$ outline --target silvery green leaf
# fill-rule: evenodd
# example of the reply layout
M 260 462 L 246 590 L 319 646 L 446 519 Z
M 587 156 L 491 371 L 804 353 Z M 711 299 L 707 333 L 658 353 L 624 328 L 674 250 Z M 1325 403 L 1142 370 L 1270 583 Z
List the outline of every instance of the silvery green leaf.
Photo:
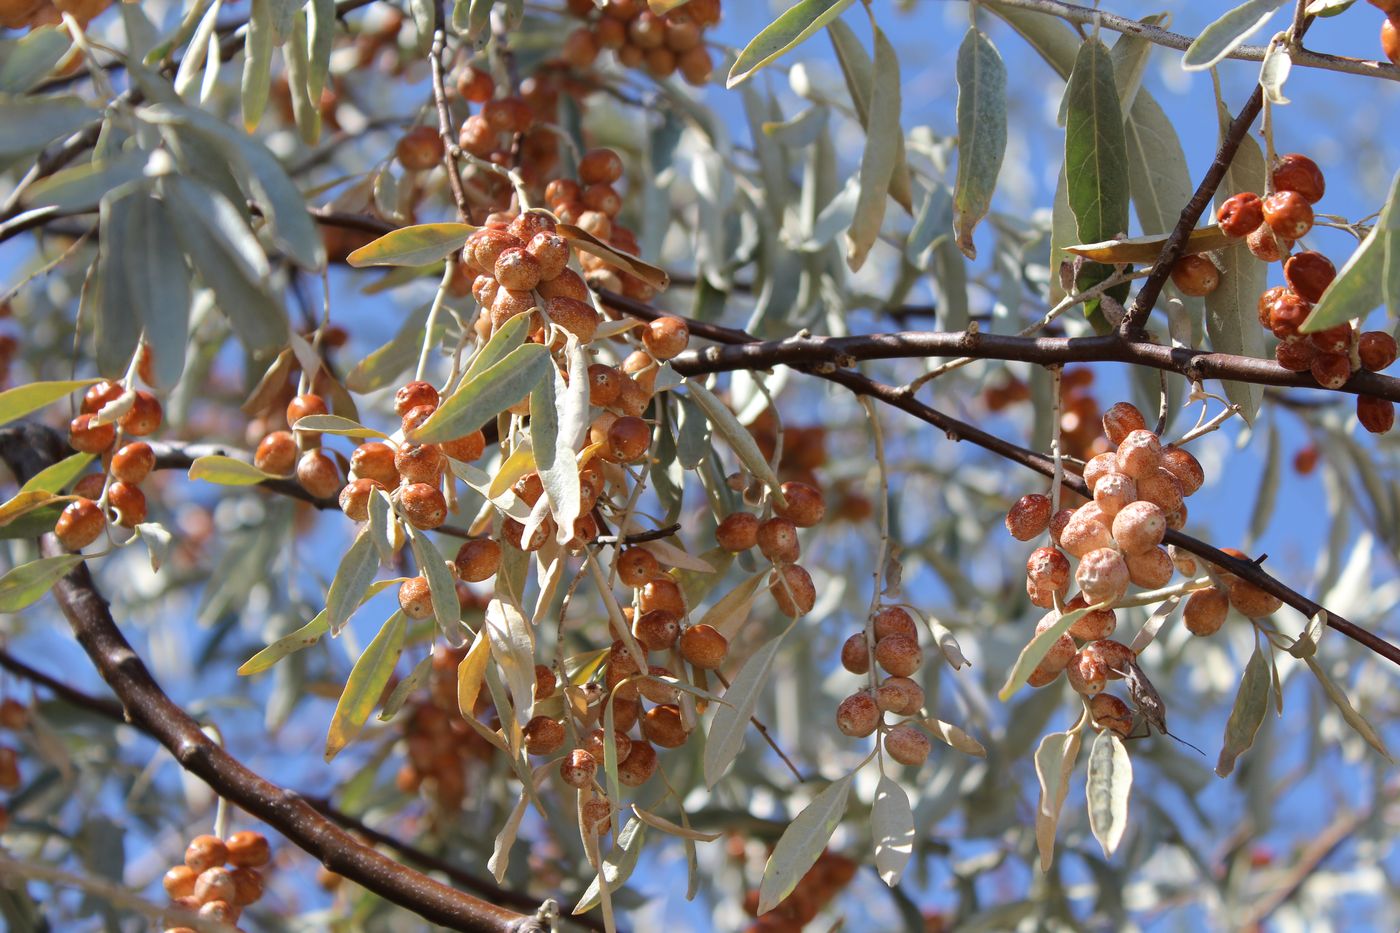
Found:
M 704 775 L 707 787 L 713 787 L 741 750 L 751 717 L 771 671 L 776 653 L 783 640 L 781 635 L 770 640 L 751 655 L 734 677 L 724 696 L 725 703 L 717 711 L 707 736 L 703 760 Z
M 393 673 L 403 646 L 407 625 L 407 618 L 401 610 L 395 612 L 384 624 L 356 662 L 338 702 L 329 728 L 324 755 L 325 761 L 330 761 L 360 732 Z
M 8 159 L 36 152 L 58 137 L 74 133 L 102 115 L 77 96 L 21 97 L 0 99 L 0 126 L 6 128 L 0 134 L 0 158 Z
M 785 830 L 766 863 L 760 886 L 758 914 L 766 913 L 788 896 L 822 853 L 845 812 L 850 789 L 855 772 L 833 782 L 812 800 Z
M 1041 871 L 1048 871 L 1052 863 L 1059 816 L 1069 789 L 1069 780 L 1078 756 L 1081 740 L 1080 732 L 1057 732 L 1044 735 L 1033 757 L 1040 788 L 1040 795 L 1036 815 L 1035 828 Z
M 245 40 L 245 59 L 241 82 L 241 103 L 244 128 L 250 134 L 256 129 L 268 102 L 271 82 L 271 60 L 276 41 L 276 7 L 283 0 L 250 0 L 251 6 Z
M 20 38 L 0 40 L 0 93 L 21 93 L 28 90 L 54 68 L 70 48 L 71 41 L 65 29 L 53 26 L 42 26 L 31 30 Z
M 1266 96 L 1272 104 L 1281 105 L 1289 103 L 1289 99 L 1283 95 L 1283 86 L 1286 81 L 1292 66 L 1292 60 L 1289 46 L 1283 42 L 1271 42 L 1268 48 L 1261 66 L 1259 83 L 1264 89 Z
M 913 851 L 915 834 L 914 816 L 906 793 L 898 782 L 883 773 L 876 788 L 871 810 L 871 831 L 875 845 L 875 865 L 882 881 L 892 887 L 899 883 Z
M 190 276 L 164 202 L 153 198 L 136 196 L 131 198 L 132 221 L 128 235 L 117 244 L 121 262 L 126 266 L 127 294 L 142 325 L 142 332 L 153 357 L 152 373 L 156 387 L 168 390 L 178 383 L 185 367 L 191 300 Z
M 1245 668 L 1226 727 L 1224 741 L 1215 771 L 1218 776 L 1225 777 L 1232 772 L 1237 758 L 1252 745 L 1268 707 L 1271 679 L 1268 662 L 1257 645 Z
M 1246 0 L 1248 1 L 1226 12 L 1204 29 L 1183 54 L 1182 66 L 1186 71 L 1205 70 L 1217 64 L 1246 41 L 1250 36 L 1264 26 L 1285 0 Z
M 898 59 L 893 46 L 878 27 L 873 25 L 875 47 L 873 81 L 867 137 L 859 171 L 860 187 L 851 224 L 846 234 L 847 264 L 854 271 L 861 267 L 878 236 L 884 219 L 890 183 L 902 152 L 903 134 L 900 124 L 901 90 Z
M 1007 133 L 1006 70 L 999 53 L 986 34 L 974 27 L 967 31 L 958 53 L 956 72 L 958 85 L 957 122 L 959 135 L 957 176 L 954 192 L 955 219 L 954 224 L 958 246 L 967 258 L 974 258 L 973 230 L 989 209 L 1006 148 Z
M 840 15 L 850 4 L 852 0 L 799 0 L 762 30 L 739 53 L 726 79 L 726 87 L 733 88 L 755 72 L 800 44 Z
M 1111 856 L 1118 848 L 1127 826 L 1129 798 L 1133 779 L 1132 764 L 1122 739 L 1111 730 L 1105 729 L 1096 737 L 1090 752 L 1086 785 L 1086 793 L 1091 830 L 1103 849 L 1105 857 Z

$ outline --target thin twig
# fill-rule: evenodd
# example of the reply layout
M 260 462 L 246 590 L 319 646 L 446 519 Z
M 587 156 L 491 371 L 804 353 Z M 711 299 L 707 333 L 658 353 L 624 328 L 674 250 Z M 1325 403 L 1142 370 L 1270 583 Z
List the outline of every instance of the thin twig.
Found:
M 806 781 L 807 779 L 780 747 L 770 734 L 765 724 L 755 716 L 750 715 L 749 720 L 772 750 L 776 753 L 800 783 Z M 731 683 L 717 669 L 713 673 L 728 692 Z
M 461 178 L 457 160 L 460 151 L 454 133 L 444 80 L 444 66 L 443 61 L 446 45 L 446 17 L 444 0 L 434 0 L 435 22 L 430 54 L 431 81 L 439 124 L 439 130 L 444 147 L 443 161 L 459 220 L 464 223 L 470 222 L 470 208 Z

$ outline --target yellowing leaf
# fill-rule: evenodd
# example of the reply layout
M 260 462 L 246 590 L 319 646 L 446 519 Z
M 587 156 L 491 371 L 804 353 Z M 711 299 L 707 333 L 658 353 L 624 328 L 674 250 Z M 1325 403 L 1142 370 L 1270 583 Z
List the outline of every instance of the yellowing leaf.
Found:
M 476 227 L 460 223 L 432 223 L 399 228 L 348 254 L 347 263 L 354 267 L 382 265 L 403 266 L 423 266 L 444 259 L 461 248 Z
M 570 241 L 576 247 L 599 257 L 610 264 L 640 279 L 658 290 L 663 290 L 669 286 L 669 275 L 663 270 L 629 254 L 624 253 L 607 244 L 580 228 L 571 224 L 559 223 L 556 229 L 558 235 Z
M 84 559 L 78 554 L 64 554 L 35 560 L 12 569 L 0 578 L 0 612 L 7 613 L 16 612 L 36 602 L 62 577 Z
M 324 758 L 329 762 L 359 733 L 392 674 L 402 650 L 406 629 L 406 617 L 402 611 L 396 611 L 384 624 L 356 662 L 337 705 L 328 733 Z
M 0 392 L 0 424 L 8 423 L 47 406 L 76 390 L 85 388 L 100 380 L 94 379 L 30 383 Z
M 1099 262 L 1110 264 L 1147 264 L 1155 262 L 1168 238 L 1166 235 L 1148 235 L 1094 243 L 1065 246 L 1065 251 Z M 1183 255 L 1194 254 L 1226 248 L 1237 242 L 1224 234 L 1216 225 L 1193 229 L 1183 250 Z
M 209 455 L 196 458 L 187 472 L 190 480 L 201 480 L 217 484 L 234 486 L 255 485 L 269 479 L 278 478 L 272 474 L 266 473 L 248 462 L 221 455 Z

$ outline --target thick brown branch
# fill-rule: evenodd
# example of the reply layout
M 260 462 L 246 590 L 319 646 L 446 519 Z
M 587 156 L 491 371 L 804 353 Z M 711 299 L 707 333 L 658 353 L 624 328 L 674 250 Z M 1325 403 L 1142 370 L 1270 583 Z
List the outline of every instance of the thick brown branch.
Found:
M 938 428 L 951 440 L 965 440 L 1050 478 L 1056 474 L 1051 458 L 1019 446 L 945 414 L 919 401 L 898 388 L 880 383 L 849 369 L 796 365 L 799 370 L 847 387 L 856 393 L 871 396 Z M 1323 607 L 1277 580 L 1254 563 L 1231 557 L 1213 546 L 1179 531 L 1169 530 L 1165 541 L 1227 570 L 1267 591 L 1310 618 L 1323 611 Z M 1400 666 L 1400 648 L 1331 611 L 1326 611 L 1329 626 Z M 706 339 L 728 344 L 758 343 L 745 332 L 697 321 L 690 321 L 691 333 Z M 614 310 L 650 321 L 666 313 L 640 302 L 609 292 L 602 292 L 603 302 Z M 672 362 L 681 375 L 698 375 L 711 371 L 693 358 L 682 356 Z M 1062 485 L 1081 495 L 1089 494 L 1082 477 L 1065 472 Z
M 514 890 L 503 888 L 454 864 L 381 831 L 373 829 L 357 818 L 338 809 L 326 798 L 303 795 L 306 802 L 343 827 L 376 844 L 391 848 L 411 862 L 427 870 L 440 873 L 465 889 L 473 891 L 500 903 L 531 911 L 539 906 L 538 899 Z M 89 711 L 112 721 L 130 725 L 150 735 L 140 724 L 128 722 L 122 706 L 118 703 L 88 694 L 23 662 L 4 649 L 0 649 L 0 667 L 19 677 L 39 685 L 75 707 Z M 589 916 L 571 918 L 574 923 L 593 929 L 602 929 L 602 923 Z
M 1290 372 L 1272 361 L 1234 355 L 1168 347 L 1146 341 L 1124 340 L 1114 335 L 1075 338 L 1053 337 L 1025 337 L 968 332 L 911 331 L 843 337 L 800 336 L 783 340 L 716 346 L 687 352 L 674 363 L 692 373 L 767 368 L 778 365 L 842 368 L 858 360 L 936 357 L 970 357 L 1055 365 L 1090 362 L 1122 362 L 1178 373 L 1193 379 L 1227 379 L 1270 386 L 1324 390 L 1308 373 Z M 1360 370 L 1339 391 L 1400 401 L 1400 379 Z
M 182 767 L 208 784 L 216 793 L 267 823 L 331 870 L 431 921 L 456 930 L 501 933 L 518 929 L 528 918 L 458 891 L 406 867 L 361 844 L 300 797 L 252 772 L 209 738 L 189 716 L 164 693 L 119 630 L 104 599 L 97 590 L 84 563 L 54 585 L 53 593 L 77 640 L 124 706 L 128 720 L 153 736 L 173 754 Z M 0 456 L 23 481 L 64 454 L 53 432 L 36 425 L 0 433 Z M 41 552 L 47 556 L 67 553 L 51 534 L 41 539 Z

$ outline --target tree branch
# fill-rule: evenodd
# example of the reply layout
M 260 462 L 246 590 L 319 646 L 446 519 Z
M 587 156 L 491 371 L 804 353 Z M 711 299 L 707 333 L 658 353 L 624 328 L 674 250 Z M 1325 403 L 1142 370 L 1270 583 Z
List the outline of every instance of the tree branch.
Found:
M 306 802 L 345 828 L 377 844 L 393 849 L 408 860 L 424 868 L 444 875 L 465 889 L 474 891 L 497 902 L 532 912 L 540 904 L 537 899 L 520 892 L 500 887 L 488 880 L 477 876 L 452 863 L 383 832 L 372 828 L 356 817 L 339 810 L 326 798 L 303 794 Z M 128 722 L 122 706 L 118 703 L 91 695 L 33 667 L 0 648 L 0 666 L 14 675 L 40 685 L 69 704 L 116 722 L 129 725 L 154 738 L 140 723 Z M 571 922 L 593 929 L 602 930 L 602 923 L 588 915 L 571 918 Z
M 1182 212 L 1148 277 L 1138 291 L 1120 326 L 1119 332 L 1125 337 L 1135 338 L 1143 336 L 1146 323 L 1177 260 L 1181 257 L 1190 234 L 1210 204 L 1243 140 L 1261 111 L 1263 103 L 1263 85 L 1256 84 L 1251 96 L 1229 126 L 1209 168 L 1192 197 Z M 1295 41 L 1300 41 L 1313 21 L 1313 17 L 1306 17 L 1289 29 Z M 1266 171 L 1272 171 L 1272 166 L 1266 166 Z
M 1172 32 L 1156 26 L 1093 8 L 1052 0 L 987 0 L 992 6 L 1024 9 L 1057 17 L 1071 23 L 1098 26 L 1108 30 L 1138 37 L 1160 46 L 1184 51 L 1195 41 L 1195 37 Z M 1299 48 L 1289 54 L 1295 65 L 1342 73 L 1400 81 L 1400 68 L 1388 63 L 1320 53 Z M 1225 57 L 1236 60 L 1262 62 L 1267 50 L 1265 46 L 1241 45 Z
M 940 429 L 952 441 L 965 440 L 1050 478 L 1055 476 L 1053 459 L 1019 446 L 945 414 L 921 402 L 895 387 L 884 384 L 848 369 L 800 364 L 792 368 L 847 387 L 858 394 L 871 396 Z M 1309 618 L 1325 611 L 1328 625 L 1400 667 L 1400 648 L 1320 605 L 1277 580 L 1253 562 L 1237 559 L 1202 541 L 1178 531 L 1168 530 L 1165 541 L 1208 561 L 1274 595 Z M 688 321 L 692 335 L 727 344 L 759 343 L 745 332 L 697 321 Z M 643 320 L 652 320 L 668 313 L 609 291 L 599 293 L 603 303 L 615 310 Z M 702 375 L 712 371 L 689 352 L 671 362 L 680 375 Z M 1083 496 L 1090 496 L 1082 477 L 1065 472 L 1062 485 Z
M 182 767 L 208 784 L 216 793 L 265 822 L 335 872 L 431 921 L 455 930 L 512 933 L 529 918 L 458 891 L 406 867 L 361 844 L 293 792 L 272 783 L 254 773 L 209 738 L 189 716 L 163 692 L 120 631 L 84 563 L 56 583 L 52 591 L 77 640 L 124 706 L 128 720 L 153 736 L 173 754 Z M 35 424 L 0 432 L 0 457 L 22 481 L 61 458 L 63 451 L 54 431 Z M 39 550 L 48 557 L 67 553 L 51 534 L 42 537 Z

